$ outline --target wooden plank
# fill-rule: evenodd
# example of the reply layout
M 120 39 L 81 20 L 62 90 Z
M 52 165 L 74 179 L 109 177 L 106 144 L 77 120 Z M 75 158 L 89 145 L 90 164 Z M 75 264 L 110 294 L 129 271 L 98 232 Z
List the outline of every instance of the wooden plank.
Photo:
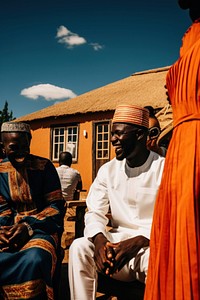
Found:
M 70 208 L 76 206 L 86 206 L 86 200 L 84 199 L 82 200 L 73 200 L 67 201 L 67 207 Z

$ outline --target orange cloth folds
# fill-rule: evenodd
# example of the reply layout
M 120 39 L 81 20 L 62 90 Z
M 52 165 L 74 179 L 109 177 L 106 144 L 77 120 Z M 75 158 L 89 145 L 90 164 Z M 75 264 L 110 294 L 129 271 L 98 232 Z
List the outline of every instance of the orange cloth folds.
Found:
M 181 56 L 177 62 L 171 67 L 167 75 L 166 81 L 169 95 L 173 110 L 173 114 L 175 127 L 173 133 L 166 157 L 165 165 L 161 184 L 155 206 L 150 243 L 150 256 L 145 293 L 145 300 L 200 300 L 200 186 L 200 104 L 200 22 L 195 22 L 187 32 L 183 39 L 183 45 L 181 49 Z

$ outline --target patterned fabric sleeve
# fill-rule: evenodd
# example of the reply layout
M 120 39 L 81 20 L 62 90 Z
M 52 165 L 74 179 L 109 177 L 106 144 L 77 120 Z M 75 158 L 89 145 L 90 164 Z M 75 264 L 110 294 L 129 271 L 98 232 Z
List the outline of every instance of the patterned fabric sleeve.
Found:
M 0 196 L 0 226 L 11 225 L 13 224 L 13 214 L 7 203 L 7 202 L 1 194 Z
M 29 223 L 34 231 L 37 232 L 51 234 L 57 232 L 62 235 L 63 229 L 63 221 L 65 213 L 65 202 L 62 196 L 62 193 L 60 185 L 60 181 L 56 170 L 52 163 L 49 160 L 47 164 L 46 164 L 43 176 L 43 191 L 44 195 L 43 196 L 45 200 L 45 207 L 40 212 L 29 215 L 24 216 L 19 222 L 25 222 Z

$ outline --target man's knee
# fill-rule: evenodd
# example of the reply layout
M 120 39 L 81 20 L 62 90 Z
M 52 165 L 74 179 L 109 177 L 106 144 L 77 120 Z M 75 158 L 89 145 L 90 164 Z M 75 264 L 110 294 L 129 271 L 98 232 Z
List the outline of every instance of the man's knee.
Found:
M 91 249 L 93 248 L 93 244 L 86 238 L 84 237 L 80 237 L 82 238 L 78 238 L 73 241 L 70 247 L 70 251 L 71 253 L 74 252 L 72 253 L 78 252 L 76 253 L 83 252 L 88 252 L 90 248 Z
M 52 259 L 52 255 L 46 250 L 42 249 L 38 247 L 28 248 L 24 253 L 23 259 L 21 262 L 21 267 L 19 273 L 19 278 L 21 273 L 21 282 L 25 281 L 29 278 L 31 280 L 37 279 L 38 280 L 38 284 L 40 287 L 40 291 L 37 297 L 35 298 L 39 299 L 47 299 L 45 281 L 47 285 L 51 284 Z
M 87 238 L 83 237 L 82 237 L 74 240 L 69 249 L 70 262 L 71 260 L 72 262 L 73 258 L 76 260 L 78 259 L 76 258 L 84 260 L 86 259 L 93 259 L 94 255 L 94 247 L 93 243 L 88 240 Z
M 37 251 L 39 250 L 36 248 L 31 248 L 30 250 L 29 248 L 28 255 L 27 254 L 29 261 L 35 262 L 37 264 L 41 264 L 42 262 L 41 251 Z

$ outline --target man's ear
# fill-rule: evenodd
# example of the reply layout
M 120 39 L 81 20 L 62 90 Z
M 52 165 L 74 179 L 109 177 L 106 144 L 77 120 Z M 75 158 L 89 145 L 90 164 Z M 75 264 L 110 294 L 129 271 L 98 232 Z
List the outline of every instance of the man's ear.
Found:
M 143 139 L 146 134 L 143 129 L 138 129 L 137 133 L 136 136 L 137 134 L 137 139 L 138 141 Z

